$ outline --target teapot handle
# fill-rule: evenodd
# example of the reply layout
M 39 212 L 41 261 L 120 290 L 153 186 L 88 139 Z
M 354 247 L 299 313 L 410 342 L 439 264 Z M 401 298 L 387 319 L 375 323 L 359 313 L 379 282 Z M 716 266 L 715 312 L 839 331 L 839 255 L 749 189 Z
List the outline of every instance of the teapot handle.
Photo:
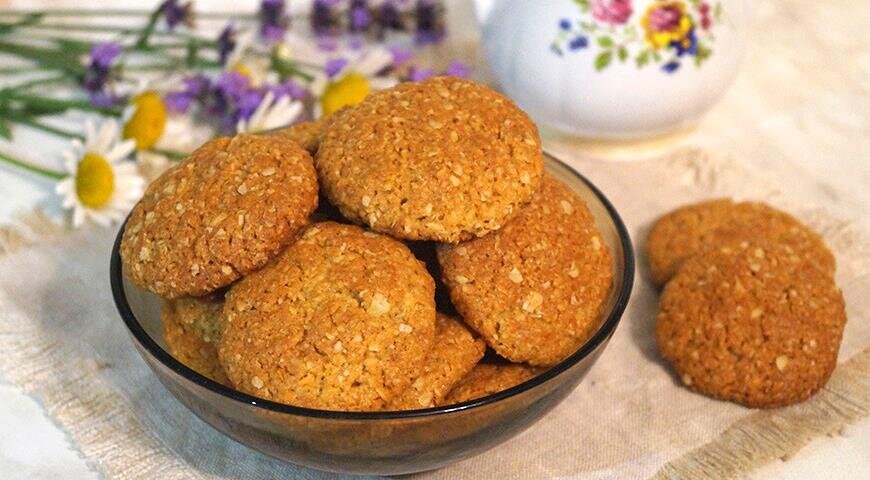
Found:
M 473 2 L 476 15 L 478 21 L 481 27 L 486 25 L 493 10 L 496 0 L 474 0 Z

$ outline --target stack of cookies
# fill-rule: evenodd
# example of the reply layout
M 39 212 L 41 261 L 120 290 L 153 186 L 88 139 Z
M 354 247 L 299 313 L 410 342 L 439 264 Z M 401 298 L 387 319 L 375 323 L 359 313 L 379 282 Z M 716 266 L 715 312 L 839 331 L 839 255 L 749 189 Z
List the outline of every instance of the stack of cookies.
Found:
M 545 172 L 537 127 L 510 100 L 481 85 L 455 78 L 437 77 L 423 82 L 400 84 L 319 121 L 263 136 L 243 135 L 212 140 L 151 184 L 126 223 L 120 250 L 126 275 L 136 284 L 164 298 L 164 339 L 172 355 L 199 373 L 243 392 L 286 404 L 330 410 L 365 411 L 419 409 L 476 399 L 517 385 L 576 352 L 597 330 L 613 276 L 611 256 L 585 203 L 565 185 Z
M 660 351 L 687 387 L 703 394 L 753 407 L 766 408 L 783 406 L 806 400 L 825 385 L 835 367 L 846 318 L 843 297 L 834 280 L 835 262 L 833 255 L 818 235 L 793 217 L 762 203 L 747 202 L 735 203 L 727 198 L 682 207 L 662 217 L 651 230 L 647 245 L 650 275 L 654 283 L 664 287 L 655 332 Z

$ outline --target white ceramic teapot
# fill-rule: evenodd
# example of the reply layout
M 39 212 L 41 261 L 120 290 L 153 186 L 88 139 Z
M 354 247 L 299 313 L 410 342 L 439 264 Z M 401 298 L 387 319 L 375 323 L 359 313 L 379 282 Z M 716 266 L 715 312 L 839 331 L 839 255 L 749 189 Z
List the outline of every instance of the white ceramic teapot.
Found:
M 744 49 L 749 6 L 746 0 L 477 0 L 475 5 L 482 27 L 485 56 L 499 86 L 540 124 L 568 134 L 597 138 L 637 138 L 665 133 L 694 123 L 725 91 L 737 72 Z

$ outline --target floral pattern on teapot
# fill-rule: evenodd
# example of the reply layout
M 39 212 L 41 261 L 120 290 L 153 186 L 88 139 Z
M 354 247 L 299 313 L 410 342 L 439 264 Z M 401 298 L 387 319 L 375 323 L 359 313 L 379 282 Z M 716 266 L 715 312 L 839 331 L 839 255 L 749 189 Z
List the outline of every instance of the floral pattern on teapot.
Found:
M 616 62 L 622 63 L 631 62 L 638 68 L 656 64 L 664 73 L 675 73 L 685 62 L 692 62 L 698 68 L 714 53 L 711 47 L 715 40 L 712 30 L 714 25 L 721 21 L 722 7 L 719 0 L 712 4 L 705 0 L 658 0 L 652 3 L 642 12 L 638 12 L 637 21 L 630 22 L 635 12 L 631 0 L 574 0 L 580 11 L 577 19 L 562 18 L 558 24 L 558 32 L 550 47 L 552 52 L 560 56 L 589 49 L 595 52 L 594 60 L 596 71 L 602 71 Z

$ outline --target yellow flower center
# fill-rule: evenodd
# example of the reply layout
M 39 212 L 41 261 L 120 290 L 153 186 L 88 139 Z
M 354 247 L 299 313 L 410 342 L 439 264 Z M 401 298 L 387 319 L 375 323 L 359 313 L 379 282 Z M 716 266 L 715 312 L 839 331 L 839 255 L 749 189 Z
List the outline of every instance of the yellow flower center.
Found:
M 328 84 L 321 99 L 321 103 L 324 115 L 329 115 L 346 106 L 358 104 L 370 93 L 370 85 L 368 80 L 364 75 L 354 72 L 350 72 L 339 80 Z
M 242 63 L 235 63 L 230 69 L 230 71 L 235 72 L 239 74 L 248 78 L 249 80 L 253 80 L 254 75 L 252 70 L 246 65 Z
M 146 91 L 134 97 L 132 102 L 135 106 L 135 111 L 123 127 L 123 138 L 128 139 L 135 139 L 137 150 L 145 150 L 153 147 L 163 134 L 166 125 L 167 115 L 166 107 L 162 99 L 156 92 Z
M 110 164 L 103 156 L 89 152 L 84 155 L 77 168 L 75 178 L 76 194 L 82 204 L 87 207 L 96 209 L 105 205 L 110 199 L 114 191 L 114 172 Z

